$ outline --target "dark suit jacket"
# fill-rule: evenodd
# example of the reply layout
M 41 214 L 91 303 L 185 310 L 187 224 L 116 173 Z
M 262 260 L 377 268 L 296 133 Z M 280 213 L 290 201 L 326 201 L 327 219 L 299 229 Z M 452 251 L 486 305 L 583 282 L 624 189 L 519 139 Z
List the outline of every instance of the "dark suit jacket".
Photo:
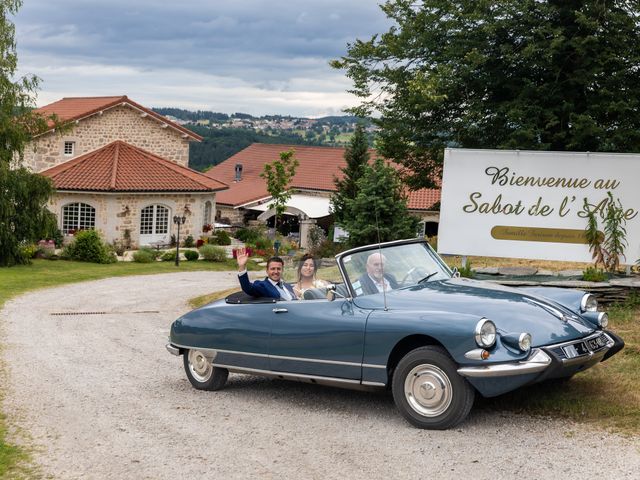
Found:
M 368 295 L 372 294 L 379 293 L 378 289 L 372 280 L 367 273 L 364 273 L 359 279 L 362 289 L 364 295 Z M 397 280 L 390 274 L 384 274 L 384 278 L 388 281 L 391 289 L 395 289 L 399 287 Z
M 242 290 L 247 294 L 256 297 L 266 297 L 280 299 L 281 297 L 280 293 L 275 286 L 273 286 L 266 276 L 264 280 L 257 280 L 251 283 L 246 272 L 245 274 L 239 276 L 239 279 Z M 297 299 L 297 298 L 291 286 L 283 281 L 284 288 L 291 294 L 293 300 Z

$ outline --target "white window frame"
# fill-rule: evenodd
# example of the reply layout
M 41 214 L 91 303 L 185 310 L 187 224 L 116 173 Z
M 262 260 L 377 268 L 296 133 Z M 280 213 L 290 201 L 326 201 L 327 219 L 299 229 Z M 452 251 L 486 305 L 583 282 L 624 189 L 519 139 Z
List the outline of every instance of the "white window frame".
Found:
M 73 156 L 75 153 L 75 149 L 76 141 L 66 140 L 63 144 L 63 153 L 65 157 Z
M 204 220 L 203 224 L 211 224 L 212 222 L 212 212 L 213 202 L 207 200 L 204 205 Z
M 95 229 L 96 208 L 88 204 L 80 202 L 68 203 L 62 207 L 62 232 L 66 235 L 72 231 L 76 232 L 80 230 L 84 230 Z
M 140 218 L 140 235 L 148 235 L 169 234 L 169 224 L 170 210 L 167 206 L 160 204 L 150 204 L 141 209 Z M 162 213 L 158 212 L 159 209 L 165 209 Z

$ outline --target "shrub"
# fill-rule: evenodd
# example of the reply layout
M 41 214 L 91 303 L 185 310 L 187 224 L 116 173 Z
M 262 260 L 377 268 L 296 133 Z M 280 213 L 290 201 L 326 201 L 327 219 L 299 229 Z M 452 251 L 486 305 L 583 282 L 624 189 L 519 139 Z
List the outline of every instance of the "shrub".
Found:
M 157 260 L 161 254 L 159 250 L 146 246 L 142 247 L 140 247 L 138 251 L 140 252 L 144 252 L 149 255 L 154 259 L 152 260 Z
M 151 263 L 155 261 L 156 259 L 154 255 L 148 251 L 146 250 L 141 250 L 143 249 L 136 251 L 133 255 L 133 261 L 137 263 Z
M 310 251 L 314 251 L 319 248 L 322 243 L 327 239 L 323 229 L 317 225 L 311 225 L 308 231 L 308 235 L 307 237 L 309 249 Z
M 161 254 L 160 259 L 162 261 L 175 261 L 176 257 L 176 251 L 174 250 L 167 250 Z
M 461 277 L 470 278 L 474 278 L 475 274 L 472 269 L 470 261 L 467 261 L 466 265 L 462 266 L 458 269 L 458 273 L 459 272 Z
M 191 248 L 195 246 L 195 241 L 193 237 L 193 236 L 190 235 L 185 238 L 183 243 L 184 247 Z
M 227 232 L 223 230 L 219 230 L 215 232 L 214 233 L 211 238 L 211 242 L 215 245 L 231 245 L 231 238 Z
M 190 261 L 194 261 L 199 259 L 199 254 L 197 251 L 191 250 L 186 250 L 184 253 L 186 260 Z
M 268 250 L 273 248 L 273 242 L 269 239 L 265 237 L 260 237 L 255 241 L 254 246 L 258 249 Z
M 259 228 L 242 228 L 237 230 L 235 234 L 235 238 L 245 243 L 255 244 L 258 239 L 264 236 L 264 230 Z
M 209 245 L 204 245 L 200 248 L 200 252 L 205 260 L 210 261 L 220 262 L 225 261 L 227 257 L 225 249 L 220 247 L 208 244 Z
M 29 264 L 31 259 L 35 257 L 39 250 L 38 246 L 34 244 L 24 244 L 19 246 L 19 253 L 22 259 L 23 259 L 23 263 Z
M 600 264 L 609 272 L 615 272 L 619 266 L 621 259 L 625 258 L 624 251 L 628 244 L 626 237 L 626 223 L 625 210 L 619 199 L 615 199 L 610 191 L 607 192 L 608 198 L 604 219 L 604 232 L 598 231 L 598 225 L 596 211 L 588 202 L 587 198 L 584 198 L 584 205 L 583 209 L 586 213 L 587 223 L 585 233 L 594 262 L 594 268 Z
M 586 281 L 595 282 L 600 282 L 607 281 L 608 277 L 605 271 L 594 267 L 588 267 L 583 273 L 582 280 Z
M 93 230 L 84 230 L 75 234 L 74 241 L 65 248 L 64 256 L 74 260 L 103 264 L 116 262 L 116 258 L 110 247 L 102 241 L 97 231 Z
M 112 243 L 112 248 L 118 256 L 123 256 L 125 251 L 127 250 L 126 246 L 122 240 L 114 240 Z
M 311 251 L 314 257 L 321 258 L 329 258 L 333 257 L 345 249 L 346 245 L 341 243 L 334 243 L 329 239 L 325 239 L 317 248 Z

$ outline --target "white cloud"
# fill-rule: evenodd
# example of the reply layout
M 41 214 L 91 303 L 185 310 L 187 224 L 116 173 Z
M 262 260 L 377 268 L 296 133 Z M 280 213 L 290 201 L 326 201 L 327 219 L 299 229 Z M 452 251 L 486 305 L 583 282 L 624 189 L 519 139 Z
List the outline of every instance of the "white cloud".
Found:
M 255 114 L 285 114 L 315 116 L 337 112 L 357 101 L 345 91 L 351 87 L 350 81 L 327 65 L 329 61 L 346 53 L 346 43 L 387 30 L 389 23 L 375 3 L 368 0 L 299 0 L 295 2 L 280 0 L 239 0 L 231 2 L 184 0 L 178 3 L 161 3 L 154 0 L 29 0 L 16 17 L 17 36 L 20 72 L 36 74 L 43 80 L 38 103 L 45 104 L 65 96 L 126 94 L 145 105 L 208 109 L 230 113 L 240 111 Z

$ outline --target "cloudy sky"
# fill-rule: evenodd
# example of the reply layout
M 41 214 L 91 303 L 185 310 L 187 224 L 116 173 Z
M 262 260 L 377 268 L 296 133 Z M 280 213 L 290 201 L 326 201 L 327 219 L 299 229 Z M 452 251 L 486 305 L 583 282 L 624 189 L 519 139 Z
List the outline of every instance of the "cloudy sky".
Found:
M 43 80 L 37 102 L 40 106 L 67 96 L 96 96 L 125 94 L 145 106 L 211 110 L 226 113 L 243 112 L 255 115 L 272 114 L 287 114 L 313 117 L 341 113 L 342 109 L 357 102 L 346 90 L 352 86 L 344 74 L 329 67 L 328 62 L 345 54 L 347 44 L 388 30 L 390 23 L 378 6 L 380 0 L 182 0 L 174 3 L 158 0 L 26 0 L 15 18 L 19 72 L 38 75 Z

